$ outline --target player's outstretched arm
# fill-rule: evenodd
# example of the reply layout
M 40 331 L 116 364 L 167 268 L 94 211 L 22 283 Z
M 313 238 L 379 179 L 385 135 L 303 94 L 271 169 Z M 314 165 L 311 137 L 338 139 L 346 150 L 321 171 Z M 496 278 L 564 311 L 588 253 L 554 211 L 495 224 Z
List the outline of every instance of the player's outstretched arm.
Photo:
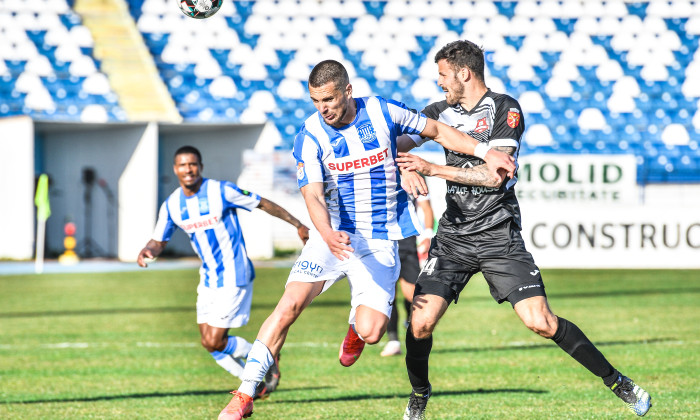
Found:
M 146 245 L 140 252 L 137 259 L 137 264 L 141 267 L 147 267 L 147 263 L 146 260 L 153 260 L 159 256 L 165 247 L 168 241 L 158 241 L 151 239 Z
M 306 244 L 309 237 L 309 229 L 282 207 L 275 203 L 267 199 L 261 197 L 261 199 L 258 208 L 268 213 L 269 214 L 287 222 L 297 228 L 298 234 L 303 243 Z
M 499 170 L 504 170 L 509 177 L 513 178 L 516 169 L 513 157 L 505 153 L 492 149 L 486 143 L 481 143 L 472 137 L 436 120 L 428 119 L 423 132 L 421 132 L 421 136 L 432 138 L 444 147 L 453 151 L 478 157 L 484 160 L 493 176 L 497 178 Z
M 417 156 L 407 153 L 399 153 L 399 157 L 396 159 L 399 166 L 406 170 L 417 171 L 426 176 L 435 176 L 447 180 L 467 185 L 497 188 L 502 184 L 505 176 L 505 171 L 501 169 L 494 175 L 486 165 L 479 165 L 469 168 L 459 168 L 431 163 Z M 514 149 L 505 147 L 500 149 Z
M 350 247 L 350 240 L 348 234 L 345 232 L 333 230 L 325 200 L 323 183 L 319 182 L 314 182 L 306 185 L 301 188 L 301 192 L 306 204 L 312 222 L 328 246 L 330 250 L 338 259 L 343 260 L 350 257 L 345 252 L 354 252 L 354 249 Z

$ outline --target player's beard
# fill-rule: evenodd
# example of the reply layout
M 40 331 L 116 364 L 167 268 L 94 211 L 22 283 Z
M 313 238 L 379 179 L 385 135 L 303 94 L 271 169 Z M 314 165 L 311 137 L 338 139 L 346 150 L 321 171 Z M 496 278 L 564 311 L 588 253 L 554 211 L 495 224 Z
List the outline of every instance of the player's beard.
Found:
M 445 91 L 446 97 L 446 101 L 448 105 L 453 106 L 459 103 L 461 98 L 463 97 L 464 91 L 464 86 L 458 81 L 455 76 L 452 86 Z

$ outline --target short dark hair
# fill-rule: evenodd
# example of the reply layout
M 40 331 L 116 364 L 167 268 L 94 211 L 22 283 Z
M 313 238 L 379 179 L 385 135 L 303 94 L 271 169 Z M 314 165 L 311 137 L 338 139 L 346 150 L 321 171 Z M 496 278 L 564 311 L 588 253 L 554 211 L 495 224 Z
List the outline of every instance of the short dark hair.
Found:
M 202 158 L 200 153 L 198 149 L 192 146 L 187 145 L 181 147 L 177 149 L 174 155 L 174 162 L 178 155 L 187 154 L 192 154 L 196 155 L 200 164 L 202 164 Z
M 466 40 L 459 40 L 447 44 L 435 54 L 435 63 L 444 59 L 452 66 L 455 71 L 465 67 L 469 68 L 480 81 L 484 82 L 484 50 L 473 42 Z
M 344 66 L 340 62 L 333 60 L 326 60 L 317 64 L 312 70 L 309 76 L 308 83 L 310 87 L 316 88 L 324 85 L 330 82 L 334 83 L 336 89 L 343 89 L 350 83 L 348 74 Z

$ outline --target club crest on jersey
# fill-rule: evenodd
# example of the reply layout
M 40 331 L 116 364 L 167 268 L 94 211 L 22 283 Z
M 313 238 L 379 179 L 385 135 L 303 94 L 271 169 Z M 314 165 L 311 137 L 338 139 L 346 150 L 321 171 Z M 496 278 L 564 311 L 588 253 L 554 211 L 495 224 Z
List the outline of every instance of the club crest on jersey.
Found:
M 515 108 L 510 108 L 507 114 L 507 122 L 508 126 L 512 128 L 516 128 L 518 126 L 520 119 L 520 114 L 519 110 Z
M 209 211 L 208 200 L 204 199 L 200 199 L 199 202 L 199 208 L 200 214 L 204 214 L 209 213 Z
M 299 180 L 303 179 L 305 175 L 304 164 L 303 162 L 298 162 L 297 165 L 297 177 Z
M 358 134 L 360 139 L 362 143 L 371 143 L 377 139 L 375 130 L 371 124 L 367 123 L 357 128 Z
M 479 119 L 476 124 L 476 126 L 473 131 L 476 133 L 481 133 L 488 130 L 489 128 L 486 117 Z

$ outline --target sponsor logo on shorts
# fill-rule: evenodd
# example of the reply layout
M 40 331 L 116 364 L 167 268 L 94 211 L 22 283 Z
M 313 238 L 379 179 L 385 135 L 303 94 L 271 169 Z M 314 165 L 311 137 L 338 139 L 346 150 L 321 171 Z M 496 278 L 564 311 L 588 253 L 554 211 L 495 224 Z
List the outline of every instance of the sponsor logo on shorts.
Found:
M 539 269 L 538 271 L 537 269 L 529 273 L 530 275 L 535 276 L 539 273 Z
M 542 286 L 538 284 L 532 284 L 534 285 L 529 285 L 520 287 L 518 290 L 518 291 L 522 291 L 528 289 L 535 288 L 539 288 Z
M 323 267 L 313 262 L 304 260 L 305 261 L 296 261 L 293 266 L 291 273 L 298 273 L 302 274 L 316 278 L 322 273 Z

